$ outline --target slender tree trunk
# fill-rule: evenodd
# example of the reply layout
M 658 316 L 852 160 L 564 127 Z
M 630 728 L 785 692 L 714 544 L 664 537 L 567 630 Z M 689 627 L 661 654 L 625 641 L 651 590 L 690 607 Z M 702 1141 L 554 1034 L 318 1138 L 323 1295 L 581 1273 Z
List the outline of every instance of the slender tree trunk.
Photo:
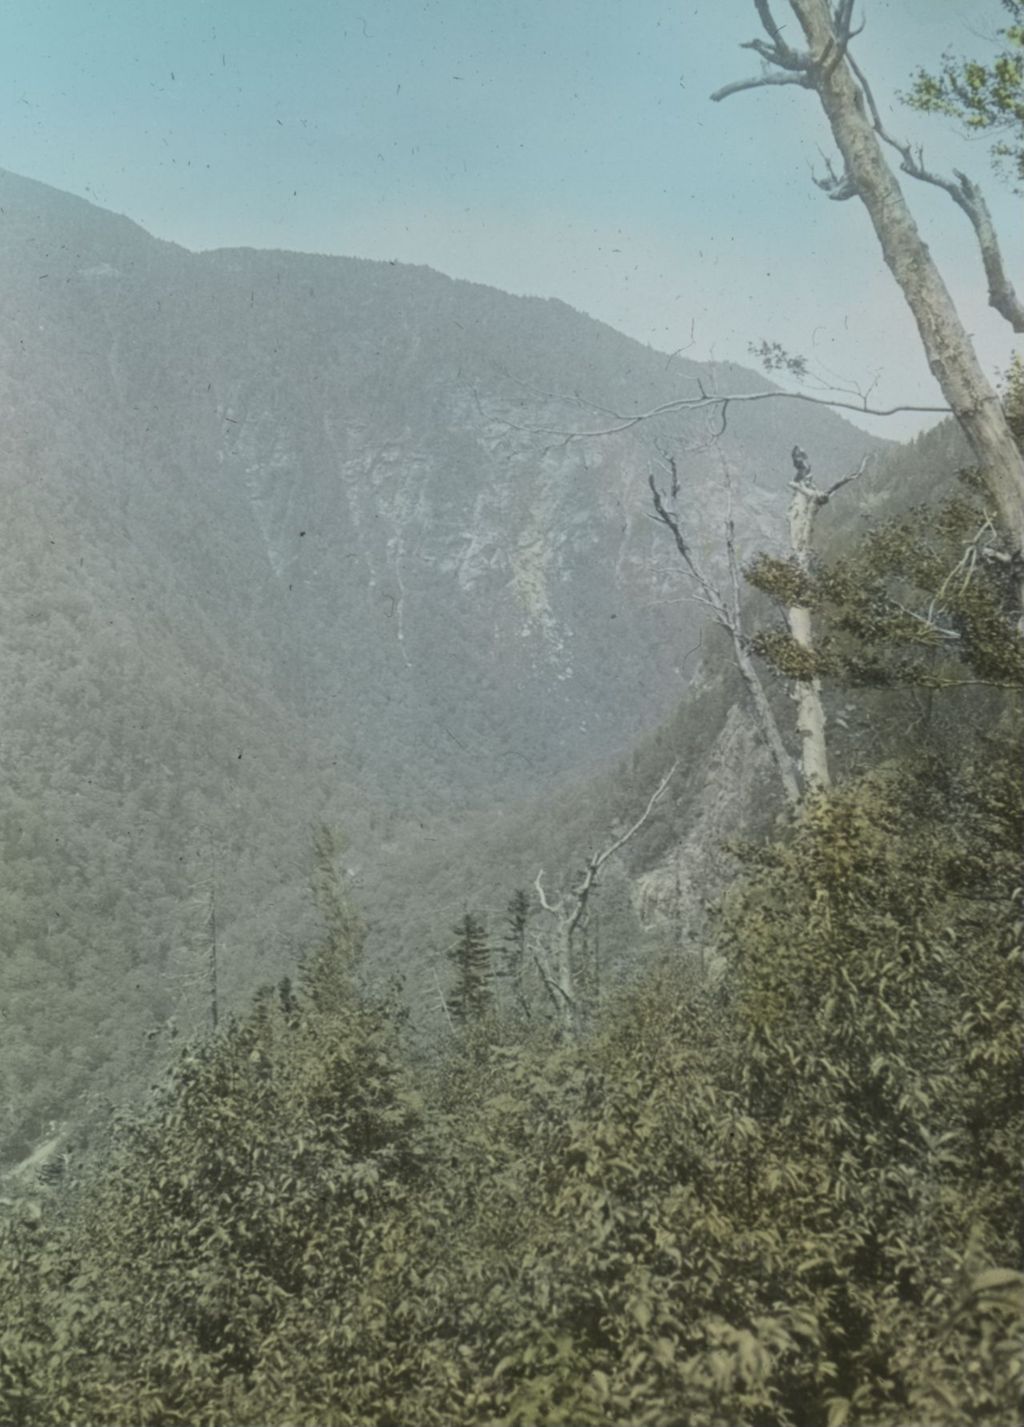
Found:
M 656 518 L 670 530 L 681 558 L 700 591 L 704 603 L 712 609 L 719 625 L 728 632 L 732 641 L 736 662 L 752 703 L 755 721 L 776 764 L 787 802 L 794 807 L 800 802 L 800 791 L 793 762 L 784 744 L 772 710 L 749 652 L 743 631 L 740 592 L 740 574 L 735 548 L 734 529 L 731 517 L 726 521 L 726 543 L 731 589 L 731 607 L 717 585 L 708 578 L 698 563 L 682 531 L 676 513 L 668 508 L 652 472 L 648 477 Z M 673 458 L 668 459 L 675 483 L 676 467 Z
M 796 723 L 801 742 L 801 764 L 806 792 L 827 789 L 831 782 L 828 762 L 825 713 L 821 695 L 821 680 L 816 677 L 793 680 L 792 695 L 797 707 Z M 789 513 L 791 547 L 794 560 L 802 573 L 808 574 L 810 569 L 813 529 L 816 513 L 826 498 L 811 484 L 798 480 L 791 483 L 793 492 Z M 785 612 L 791 637 L 803 649 L 811 651 L 813 647 L 811 610 L 805 605 L 790 605 Z
M 579 1032 L 579 1021 L 572 953 L 572 929 L 564 923 L 559 926 L 554 942 L 552 961 L 553 980 L 557 991 L 557 1011 L 560 1027 L 566 1038 L 574 1038 Z
M 754 710 L 755 720 L 767 744 L 780 776 L 786 801 L 794 807 L 799 804 L 801 795 L 792 760 L 783 742 L 774 713 L 769 703 L 759 676 L 740 633 L 730 626 L 737 664 L 748 691 Z
M 559 1030 L 564 1039 L 574 1039 L 580 1030 L 580 1020 L 576 981 L 573 962 L 573 931 L 569 919 L 557 908 L 550 908 L 558 918 L 553 931 L 536 949 L 534 959 L 552 1004 Z
M 211 882 L 208 917 L 208 987 L 210 1022 L 213 1032 L 219 1028 L 219 1003 L 218 948 L 216 904 L 216 883 Z
M 835 42 L 833 23 L 827 0 L 789 0 L 816 62 L 812 71 L 813 81 L 852 183 L 869 214 L 886 261 L 912 311 L 931 370 L 969 442 L 1015 553 L 1024 551 L 1024 459 L 1009 428 L 998 397 L 984 373 L 945 284 L 918 229 L 867 112 L 864 98 Z

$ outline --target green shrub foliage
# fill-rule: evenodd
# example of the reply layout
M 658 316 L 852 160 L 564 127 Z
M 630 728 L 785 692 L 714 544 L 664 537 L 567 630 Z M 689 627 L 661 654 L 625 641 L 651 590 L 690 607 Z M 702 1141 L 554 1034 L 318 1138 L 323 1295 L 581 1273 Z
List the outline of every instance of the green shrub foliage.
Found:
M 799 647 L 782 628 L 767 628 L 754 635 L 750 646 L 785 677 L 797 680 L 820 676 L 846 687 L 904 685 L 939 688 L 978 684 L 1013 688 L 1024 684 L 1024 644 L 1010 617 L 1018 599 L 1019 583 L 1014 566 L 984 510 L 965 494 L 936 507 L 914 509 L 909 515 L 884 521 L 830 562 L 807 575 L 789 562 L 759 556 L 746 571 L 751 582 L 782 604 L 800 603 L 815 609 L 819 625 L 814 652 Z M 972 472 L 963 471 L 964 485 L 971 486 Z
M 105 1152 L 36 1197 L 7 1202 L 0 1234 L 0 1426 L 182 1427 L 617 1424 L 687 1427 L 1004 1424 L 1017 1420 L 1024 1376 L 1019 1158 L 1024 1136 L 1021 1067 L 1021 857 L 1024 811 L 1017 742 L 1023 646 L 1012 620 L 1016 575 L 982 513 L 964 500 L 881 526 L 799 587 L 821 616 L 820 670 L 842 685 L 989 685 L 946 693 L 958 721 L 929 719 L 829 793 L 815 796 L 765 843 L 733 847 L 740 873 L 715 913 L 700 961 L 671 956 L 609 1000 L 585 1040 L 557 1044 L 545 1019 L 528 1015 L 529 897 L 515 894 L 497 968 L 480 918 L 466 913 L 451 950 L 458 1031 L 432 1058 L 404 1044 L 389 1008 L 364 1004 L 357 991 L 363 928 L 342 894 L 337 839 L 321 828 L 314 845 L 314 891 L 324 930 L 300 982 L 261 992 L 246 1015 L 190 1046 L 146 1111 L 117 1125 Z M 761 586 L 789 598 L 789 566 L 761 562 Z M 787 649 L 767 633 L 762 650 L 782 666 Z
M 583 1044 L 562 1047 L 493 1016 L 467 1024 L 440 1063 L 412 1061 L 382 1013 L 359 1004 L 350 983 L 351 927 L 339 913 L 303 987 L 262 994 L 246 1017 L 189 1050 L 148 1114 L 122 1126 L 107 1157 L 31 1215 L 16 1211 L 4 1231 L 0 1279 L 0 1422 L 12 1424 L 537 1424 L 1002 1423 L 1014 1420 L 1021 1386 L 1018 1161 L 1022 1132 L 1019 975 L 1021 793 L 1012 744 L 996 731 L 954 760 L 887 763 L 817 802 L 772 844 L 738 850 L 743 872 L 718 912 L 707 980 L 671 961 L 606 1007 L 603 1024 Z

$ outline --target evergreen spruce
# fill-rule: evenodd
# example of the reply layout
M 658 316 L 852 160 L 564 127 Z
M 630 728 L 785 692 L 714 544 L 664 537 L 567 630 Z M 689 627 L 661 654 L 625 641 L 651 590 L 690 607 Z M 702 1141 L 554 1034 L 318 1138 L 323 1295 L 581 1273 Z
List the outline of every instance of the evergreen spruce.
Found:
M 487 940 L 485 924 L 481 916 L 467 911 L 454 929 L 456 939 L 449 952 L 456 974 L 455 985 L 449 1002 L 451 1013 L 456 1022 L 463 1025 L 481 1018 L 492 1005 L 491 979 L 492 975 L 491 950 Z
M 526 890 L 520 888 L 515 890 L 507 905 L 505 928 L 503 939 L 503 974 L 517 1008 L 528 1016 L 529 1008 L 525 986 L 527 959 L 527 930 L 530 913 L 530 897 Z

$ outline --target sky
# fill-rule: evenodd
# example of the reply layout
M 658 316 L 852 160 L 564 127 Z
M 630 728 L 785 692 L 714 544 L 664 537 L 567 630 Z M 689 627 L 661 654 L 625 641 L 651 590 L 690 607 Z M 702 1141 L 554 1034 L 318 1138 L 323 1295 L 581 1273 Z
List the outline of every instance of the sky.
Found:
M 814 94 L 794 88 L 761 89 L 712 104 L 711 90 L 758 70 L 757 58 L 739 45 L 760 34 L 751 0 L 108 0 L 8 0 L 0 16 L 0 166 L 85 197 L 191 249 L 249 245 L 400 260 L 511 291 L 558 298 L 665 352 L 753 364 L 748 345 L 768 338 L 801 353 L 829 384 L 873 392 L 874 403 L 942 404 L 913 327 L 860 204 L 830 202 L 811 181 L 833 150 Z M 918 65 L 935 68 L 944 49 L 986 56 L 1004 13 L 996 0 L 863 0 L 867 24 L 854 49 L 893 131 L 921 142 L 932 168 L 962 167 L 985 186 L 1012 270 L 1021 271 L 1020 203 L 992 172 L 986 146 L 962 140 L 951 122 L 909 112 L 895 97 Z M 978 253 L 967 221 L 947 196 L 905 180 L 919 220 L 990 374 L 1007 366 L 1010 328 L 987 309 Z M 904 438 L 936 418 L 905 416 L 869 427 Z

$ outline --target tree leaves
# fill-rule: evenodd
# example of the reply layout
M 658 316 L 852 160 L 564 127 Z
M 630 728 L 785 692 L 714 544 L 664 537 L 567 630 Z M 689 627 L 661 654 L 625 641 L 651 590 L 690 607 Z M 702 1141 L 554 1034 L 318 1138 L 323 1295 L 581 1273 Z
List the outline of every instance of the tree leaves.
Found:
M 671 963 L 617 998 L 592 1037 L 568 1047 L 494 1018 L 456 1038 L 438 1063 L 403 1050 L 381 1014 L 357 1004 L 345 955 L 315 962 L 299 994 L 260 996 L 250 1015 L 188 1051 L 164 1093 L 49 1220 L 6 1226 L 0 1258 L 0 1420 L 14 1423 L 295 1424 L 659 1423 L 955 1423 L 1012 1421 L 1022 1377 L 1016 1337 L 1021 1308 L 1016 1171 L 1023 1120 L 1019 1071 L 1020 1003 L 1006 991 L 1020 972 L 1017 887 L 1022 816 L 1014 749 L 993 741 L 984 765 L 968 747 L 937 774 L 927 760 L 886 764 L 810 806 L 803 817 L 747 863 L 717 918 L 718 980 L 702 984 Z

